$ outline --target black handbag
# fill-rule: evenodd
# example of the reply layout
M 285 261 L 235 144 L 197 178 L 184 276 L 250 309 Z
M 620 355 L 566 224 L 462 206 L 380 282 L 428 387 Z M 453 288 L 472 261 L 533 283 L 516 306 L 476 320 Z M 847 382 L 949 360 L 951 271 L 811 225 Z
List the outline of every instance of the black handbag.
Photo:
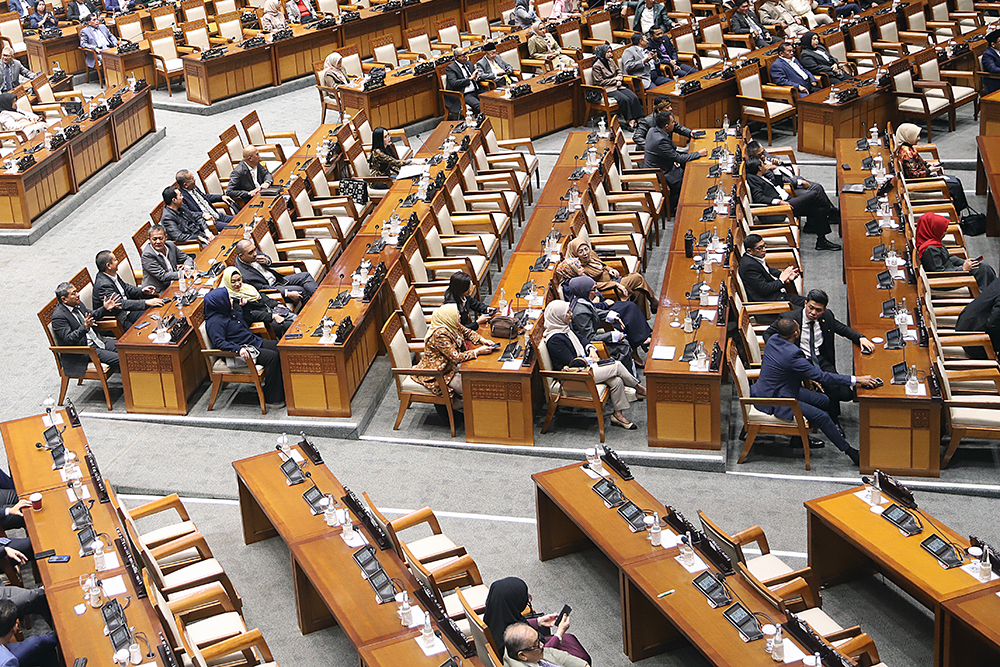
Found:
M 339 195 L 352 198 L 356 204 L 363 206 L 369 202 L 368 183 L 359 179 L 341 179 L 339 189 Z
M 588 89 L 585 93 L 584 97 L 586 102 L 592 104 L 599 104 L 603 102 L 603 97 L 598 90 L 594 90 Z
M 971 206 L 967 208 L 970 211 L 962 216 L 960 222 L 960 226 L 963 232 L 967 236 L 978 236 L 986 233 L 986 216 L 976 211 Z

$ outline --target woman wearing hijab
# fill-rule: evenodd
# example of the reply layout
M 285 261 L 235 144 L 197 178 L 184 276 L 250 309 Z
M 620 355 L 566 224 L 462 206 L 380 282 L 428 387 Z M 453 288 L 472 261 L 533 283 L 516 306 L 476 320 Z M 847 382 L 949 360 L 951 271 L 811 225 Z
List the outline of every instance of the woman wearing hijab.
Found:
M 220 287 L 210 291 L 204 298 L 204 307 L 206 332 L 213 348 L 236 353 L 248 365 L 252 363 L 264 368 L 264 394 L 267 407 L 276 408 L 284 407 L 284 387 L 276 341 L 263 339 L 250 331 L 244 319 L 242 308 L 233 308 L 233 300 L 226 287 Z M 236 360 L 226 359 L 231 368 L 237 368 Z
M 529 56 L 534 59 L 541 59 L 551 61 L 553 68 L 572 67 L 576 64 L 573 59 L 563 53 L 555 39 L 545 28 L 542 22 L 538 21 L 531 26 L 531 34 L 528 38 L 527 45 Z
M 529 0 L 515 0 L 515 6 L 510 16 L 512 22 L 517 28 L 522 30 L 531 28 L 535 23 L 540 21 L 540 18 Z
M 975 259 L 964 259 L 950 254 L 942 242 L 950 223 L 949 218 L 933 213 L 925 213 L 917 220 L 916 235 L 917 252 L 922 266 L 927 272 L 960 271 L 972 274 L 981 290 L 996 279 L 996 274 L 992 267 Z
M 618 314 L 624 327 L 625 335 L 633 349 L 641 347 L 648 347 L 652 331 L 640 308 L 632 301 L 616 301 L 599 297 L 595 299 L 591 299 L 599 310 L 605 309 L 613 311 Z M 574 278 L 585 275 L 580 260 L 575 257 L 570 257 L 557 264 L 553 278 L 550 282 L 551 299 L 572 300 L 566 295 L 565 285 Z
M 530 608 L 531 597 L 526 583 L 518 577 L 508 577 L 492 582 L 486 601 L 483 618 L 495 643 L 503 649 L 503 635 L 507 628 L 516 623 L 529 623 L 543 636 L 546 648 L 555 648 L 566 652 L 591 664 L 591 658 L 575 636 L 567 632 L 570 622 L 568 613 L 559 625 L 555 627 L 556 614 L 550 614 L 528 620 L 524 618 L 523 611 Z M 503 652 L 498 657 L 503 658 Z
M 631 273 L 622 277 L 619 272 L 603 263 L 592 250 L 588 238 L 578 237 L 569 242 L 567 256 L 579 259 L 585 274 L 595 280 L 599 291 L 614 290 L 614 297 L 619 300 L 631 300 L 637 305 L 646 319 L 656 313 L 658 305 L 656 296 L 643 276 L 637 273 Z
M 442 371 L 451 396 L 462 396 L 462 384 L 459 369 L 461 363 L 491 352 L 495 349 L 490 342 L 474 331 L 462 326 L 458 309 L 455 304 L 449 303 L 441 306 L 433 312 L 424 344 L 425 348 L 415 369 Z M 413 376 L 416 381 L 424 385 L 436 395 L 441 396 L 441 389 L 435 376 Z M 466 350 L 466 340 L 478 346 L 470 350 Z
M 596 340 L 604 342 L 610 348 L 623 348 L 620 354 L 612 354 L 634 373 L 631 354 L 633 350 L 649 344 L 652 331 L 636 305 L 630 301 L 615 302 L 601 299 L 594 280 L 588 276 L 579 276 L 571 279 L 564 287 L 565 300 L 570 303 L 573 316 L 573 330 L 587 343 Z M 612 323 L 615 329 L 609 332 L 604 332 L 601 327 L 602 322 Z
M 261 294 L 252 286 L 243 282 L 242 276 L 236 267 L 228 267 L 223 274 L 223 283 L 232 299 L 241 307 L 244 319 L 246 323 L 262 322 L 270 325 L 276 337 L 280 340 L 291 326 L 294 320 L 294 316 L 285 306 L 265 295 Z
M 851 75 L 842 69 L 837 59 L 833 57 L 822 43 L 818 35 L 810 31 L 802 35 L 799 59 L 804 68 L 817 77 L 822 74 L 828 77 L 830 85 L 839 84 Z
M 961 214 L 968 206 L 962 183 L 957 177 L 945 174 L 942 166 L 937 161 L 927 161 L 920 155 L 916 145 L 919 140 L 921 128 L 911 123 L 903 123 L 896 130 L 895 139 L 898 146 L 896 153 L 904 172 L 905 179 L 914 179 L 936 177 L 942 177 L 947 185 L 950 196 L 957 212 Z
M 369 156 L 369 168 L 374 176 L 396 176 L 400 170 L 407 162 L 399 159 L 394 146 L 384 127 L 376 127 L 372 134 L 372 144 Z
M 601 364 L 597 349 L 592 345 L 584 343 L 571 327 L 573 316 L 568 303 L 564 301 L 551 301 L 545 309 L 544 320 L 545 329 L 542 341 L 550 357 L 553 369 L 588 372 L 593 375 L 595 382 L 605 384 L 608 388 L 613 411 L 611 422 L 627 430 L 636 430 L 637 426 L 626 418 L 623 412 L 630 405 L 625 391 L 626 386 L 634 388 L 638 396 L 645 396 L 647 390 L 617 359 L 610 359 Z
M 338 52 L 334 52 L 326 57 L 322 74 L 323 86 L 330 88 L 336 88 L 350 83 L 351 78 L 347 72 L 343 69 L 343 57 Z M 326 99 L 337 102 L 332 93 L 325 93 Z
M 287 27 L 287 22 L 279 0 L 266 0 L 263 8 L 264 10 L 261 19 L 261 26 L 262 30 L 270 32 L 278 31 Z
M 444 304 L 454 303 L 459 310 L 461 324 L 473 331 L 477 331 L 480 326 L 490 321 L 491 317 L 489 313 L 490 307 L 476 299 L 474 295 L 475 290 L 470 276 L 464 272 L 458 271 L 450 277 L 449 285 L 444 296 Z
M 592 77 L 593 85 L 605 88 L 609 96 L 617 100 L 620 117 L 624 119 L 626 127 L 631 130 L 635 129 L 636 121 L 644 116 L 642 104 L 635 92 L 623 85 L 623 75 L 614 58 L 608 58 L 610 46 L 605 43 L 594 48 L 595 58 L 592 68 Z
M 2 93 L 0 97 L 0 129 L 10 132 L 21 131 L 29 140 L 45 129 L 46 125 L 42 118 L 32 113 L 24 113 L 16 107 L 16 96 L 12 93 Z

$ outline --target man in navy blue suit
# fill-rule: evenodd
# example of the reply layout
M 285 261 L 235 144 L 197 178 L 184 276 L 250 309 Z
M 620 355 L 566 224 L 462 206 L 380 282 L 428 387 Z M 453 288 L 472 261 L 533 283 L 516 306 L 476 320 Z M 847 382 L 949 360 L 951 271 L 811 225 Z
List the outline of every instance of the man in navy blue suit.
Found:
M 770 74 L 772 82 L 776 85 L 795 87 L 798 91 L 799 97 L 803 97 L 819 89 L 819 83 L 814 75 L 804 68 L 794 55 L 794 46 L 788 41 L 784 41 L 780 47 L 779 56 L 770 67 Z
M 986 39 L 989 46 L 984 52 L 981 58 L 982 62 L 982 71 L 995 75 L 998 78 L 988 77 L 982 77 L 983 87 L 982 95 L 985 95 L 1000 90 L 1000 50 L 997 43 L 1000 41 L 1000 30 L 994 30 L 986 34 Z
M 825 372 L 808 360 L 797 342 L 800 332 L 800 324 L 795 320 L 783 318 L 776 325 L 776 335 L 772 335 L 768 340 L 763 354 L 759 378 L 751 388 L 751 395 L 760 398 L 796 398 L 804 416 L 811 425 L 819 427 L 835 446 L 847 454 L 856 466 L 859 462 L 859 452 L 849 444 L 840 428 L 828 412 L 830 400 L 822 391 L 821 385 L 859 386 L 873 389 L 878 383 L 872 376 L 851 376 Z M 787 420 L 795 419 L 790 408 L 767 406 L 759 406 L 759 411 Z M 803 379 L 815 389 L 803 388 Z
M 183 169 L 176 173 L 176 182 L 179 187 L 183 201 L 183 206 L 195 215 L 203 218 L 214 225 L 217 230 L 225 228 L 233 218 L 233 216 L 217 209 L 214 204 L 225 203 L 232 210 L 238 208 L 233 199 L 225 195 L 206 194 L 197 187 L 193 172 Z

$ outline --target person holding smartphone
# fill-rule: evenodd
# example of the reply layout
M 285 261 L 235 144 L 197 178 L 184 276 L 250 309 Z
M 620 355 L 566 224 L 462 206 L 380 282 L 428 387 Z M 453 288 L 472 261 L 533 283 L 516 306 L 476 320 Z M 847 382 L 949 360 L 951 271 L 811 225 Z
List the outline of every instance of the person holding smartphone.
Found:
M 965 259 L 951 254 L 943 245 L 943 239 L 951 223 L 949 218 L 929 212 L 922 215 L 917 221 L 916 236 L 917 252 L 923 269 L 929 273 L 945 271 L 966 272 L 972 274 L 981 291 L 996 279 L 996 273 L 992 267 L 982 262 L 983 257 Z
M 460 271 L 453 274 L 450 278 L 449 285 L 445 293 L 443 304 L 454 303 L 459 311 L 461 325 L 473 331 L 477 331 L 481 325 L 487 324 L 492 318 L 494 310 L 474 297 L 475 290 L 470 276 L 464 272 Z
M 568 632 L 570 625 L 570 615 L 566 614 L 557 626 L 556 622 L 559 614 L 539 615 L 531 607 L 531 597 L 526 583 L 518 577 L 506 577 L 492 583 L 486 601 L 483 618 L 495 643 L 503 654 L 507 629 L 521 624 L 536 632 L 534 637 L 519 636 L 518 642 L 528 638 L 534 641 L 523 643 L 524 647 L 544 648 L 545 659 L 554 664 L 570 667 L 580 667 L 581 661 L 588 666 L 592 661 L 590 655 L 582 646 L 577 638 Z M 519 649 L 512 654 L 508 651 L 504 660 L 506 665 L 537 664 L 544 651 L 532 650 L 526 661 Z M 571 662 L 556 662 L 549 655 L 566 654 L 578 660 Z M 529 634 L 525 629 L 518 632 Z M 523 613 L 529 611 L 527 618 Z
M 509 626 L 504 633 L 503 646 L 506 653 L 504 664 L 510 667 L 589 667 L 587 662 L 565 651 L 546 646 L 545 641 L 539 631 L 526 623 L 516 623 Z

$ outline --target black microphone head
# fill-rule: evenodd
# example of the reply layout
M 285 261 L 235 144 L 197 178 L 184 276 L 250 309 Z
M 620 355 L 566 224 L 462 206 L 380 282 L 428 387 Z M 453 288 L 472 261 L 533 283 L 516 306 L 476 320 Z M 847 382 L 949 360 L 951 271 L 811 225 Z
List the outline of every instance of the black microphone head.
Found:
M 862 482 L 867 485 L 871 485 L 872 483 L 871 479 L 867 476 L 862 476 Z
M 307 471 L 303 471 L 303 475 L 308 478 L 311 478 L 311 472 Z
M 371 243 L 367 243 L 369 244 L 366 244 L 366 250 L 371 248 L 372 244 Z
M 330 298 L 328 302 L 328 308 L 330 308 L 333 306 L 334 300 L 333 298 Z
M 343 272 L 341 273 L 340 274 L 340 278 L 343 279 L 345 274 Z

